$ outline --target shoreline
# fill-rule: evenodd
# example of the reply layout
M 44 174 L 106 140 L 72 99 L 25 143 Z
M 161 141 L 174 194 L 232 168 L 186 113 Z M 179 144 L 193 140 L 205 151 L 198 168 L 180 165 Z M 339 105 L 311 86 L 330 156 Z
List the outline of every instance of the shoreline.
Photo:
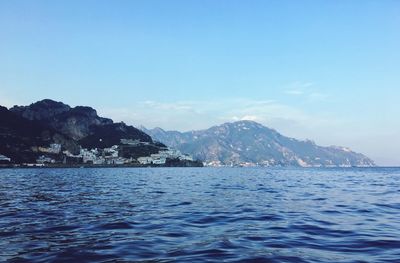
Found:
M 371 169 L 377 168 L 396 169 L 400 168 L 396 166 L 369 166 L 339 167 L 312 167 L 290 166 L 256 166 L 252 167 L 236 166 L 198 166 L 194 165 L 180 166 L 156 165 L 94 165 L 89 165 L 85 164 L 86 165 L 25 165 L 0 165 L 0 170 L 3 169 L 50 169 L 54 168 L 59 169 L 72 169 L 95 168 L 272 168 L 301 169 L 354 169 Z
M 36 169 L 45 168 L 43 169 L 54 168 L 67 169 L 72 168 L 76 169 L 85 168 L 169 168 L 167 167 L 177 168 L 181 167 L 186 168 L 184 167 L 190 168 L 197 167 L 201 168 L 205 166 L 193 165 L 183 165 L 179 166 L 165 165 L 130 165 L 132 164 L 126 165 L 89 165 L 85 164 L 79 165 L 20 165 L 16 164 L 18 165 L 0 165 L 0 169 L 29 169 L 31 168 Z

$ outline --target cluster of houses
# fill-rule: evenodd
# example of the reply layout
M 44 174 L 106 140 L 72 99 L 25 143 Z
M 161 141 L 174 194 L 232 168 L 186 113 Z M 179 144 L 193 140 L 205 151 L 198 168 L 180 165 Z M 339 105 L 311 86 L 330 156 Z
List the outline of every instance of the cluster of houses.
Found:
M 145 165 L 152 164 L 161 165 L 165 164 L 167 159 L 178 159 L 182 161 L 185 160 L 189 161 L 193 161 L 192 157 L 188 155 L 181 154 L 180 151 L 171 149 L 166 149 L 168 150 L 160 151 L 161 152 L 154 154 L 149 155 L 151 156 L 139 157 L 137 160 L 140 164 Z
M 237 162 L 232 162 L 229 164 L 225 164 L 218 160 L 212 160 L 214 161 L 204 162 L 204 166 L 213 167 L 253 167 L 262 166 L 265 164 L 261 163 L 245 162 L 241 162 L 235 163 Z
M 77 164 L 100 165 L 123 165 L 127 164 L 146 165 L 162 165 L 166 164 L 168 159 L 184 161 L 194 161 L 191 156 L 183 154 L 179 151 L 165 147 L 161 147 L 157 153 L 151 154 L 148 156 L 142 156 L 135 158 L 124 158 L 122 152 L 123 149 L 130 148 L 136 149 L 136 147 L 144 146 L 148 146 L 149 142 L 142 142 L 138 140 L 124 139 L 120 139 L 120 145 L 115 145 L 109 148 L 99 149 L 89 149 L 81 148 L 78 154 L 74 154 L 67 150 L 61 151 L 63 150 L 61 144 L 54 143 L 47 147 L 34 147 L 33 151 L 40 154 L 35 163 L 23 164 L 27 166 L 44 166 L 48 164 Z M 12 159 L 4 155 L 0 154 L 0 164 L 12 164 Z
M 51 157 L 61 153 L 61 144 L 52 144 L 47 148 L 41 146 L 39 150 L 42 154 L 36 161 L 36 163 L 41 165 L 61 162 L 65 164 L 77 163 L 97 165 L 120 165 L 129 164 L 152 165 L 165 165 L 168 159 L 175 159 L 193 161 L 193 157 L 183 154 L 177 150 L 167 148 L 163 148 L 157 153 L 136 158 L 124 158 L 120 153 L 122 145 L 132 147 L 149 144 L 148 142 L 141 142 L 137 140 L 121 139 L 121 145 L 116 145 L 109 148 L 99 149 L 89 149 L 81 148 L 79 154 L 73 154 L 67 150 L 62 152 L 63 156 L 62 162 Z

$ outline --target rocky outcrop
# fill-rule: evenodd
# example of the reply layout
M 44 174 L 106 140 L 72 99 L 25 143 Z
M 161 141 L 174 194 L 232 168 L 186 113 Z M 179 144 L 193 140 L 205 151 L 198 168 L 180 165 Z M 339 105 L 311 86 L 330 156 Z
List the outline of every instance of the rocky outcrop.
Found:
M 39 101 L 28 106 L 15 106 L 10 109 L 10 111 L 26 119 L 40 121 L 49 121 L 53 120 L 56 116 L 69 111 L 71 107 L 61 102 L 57 102 L 49 99 L 44 99 L 46 100 Z
M 114 122 L 110 119 L 104 118 L 98 116 L 96 110 L 90 107 L 77 106 L 73 108 L 61 102 L 57 102 L 47 99 L 32 104 L 28 106 L 15 106 L 9 110 L 29 120 L 35 120 L 43 122 L 60 132 L 75 140 L 79 140 L 89 135 L 91 126 L 95 126 L 111 124 Z

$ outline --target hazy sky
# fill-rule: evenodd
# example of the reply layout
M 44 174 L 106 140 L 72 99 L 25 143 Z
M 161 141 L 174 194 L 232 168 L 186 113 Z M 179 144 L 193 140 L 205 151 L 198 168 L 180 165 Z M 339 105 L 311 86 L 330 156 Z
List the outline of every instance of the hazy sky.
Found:
M 71 105 L 90 105 L 97 109 L 100 114 L 135 125 L 158 126 L 166 129 L 187 130 L 203 128 L 229 121 L 244 119 L 254 120 L 276 129 L 285 135 L 301 139 L 309 138 L 322 145 L 344 145 L 366 154 L 382 165 L 400 165 L 400 1 L 369 0 L 351 1 L 236 1 L 232 0 L 132 1 L 33 1 L 1 0 L 0 5 L 0 105 L 27 104 L 45 98 L 59 100 Z

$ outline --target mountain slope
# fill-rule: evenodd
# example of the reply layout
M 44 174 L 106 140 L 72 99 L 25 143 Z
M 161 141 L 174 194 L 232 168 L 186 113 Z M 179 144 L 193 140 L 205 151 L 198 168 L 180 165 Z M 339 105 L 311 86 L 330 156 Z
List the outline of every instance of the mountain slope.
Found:
M 74 141 L 39 121 L 26 119 L 10 111 L 6 108 L 0 106 L 0 153 L 12 158 L 16 163 L 29 162 L 33 162 L 40 154 L 35 150 L 39 147 L 46 147 L 55 142 L 60 144 L 72 151 L 77 150 L 78 146 Z
M 91 126 L 89 134 L 85 137 L 80 140 L 79 141 L 82 146 L 86 148 L 105 148 L 120 144 L 120 139 L 127 139 L 138 140 L 142 142 L 147 142 L 151 143 L 153 142 L 151 137 L 140 130 L 133 127 L 134 126 L 129 126 L 123 123 L 111 123 L 113 124 L 99 125 Z
M 158 143 L 154 143 L 151 137 L 142 131 L 132 126 L 127 125 L 124 123 L 115 123 L 110 119 L 99 117 L 94 109 L 89 107 L 79 106 L 73 108 L 61 102 L 46 99 L 27 106 L 15 106 L 9 110 L 0 106 L 0 153 L 9 157 L 16 163 L 29 162 L 34 162 L 43 152 L 40 148 L 48 147 L 51 143 L 56 143 L 62 145 L 62 151 L 67 150 L 73 154 L 78 154 L 81 146 L 88 149 L 98 148 L 102 149 L 121 144 L 121 139 L 124 139 L 141 142 L 146 144 L 128 148 L 130 149 L 125 154 L 129 159 L 129 155 L 136 156 L 146 156 L 150 154 L 158 153 L 160 149 L 165 148 L 165 145 Z
M 212 127 L 206 130 L 186 132 L 182 133 L 175 131 L 165 131 L 159 128 L 150 130 L 144 129 L 145 132 L 149 134 L 155 139 L 167 145 L 178 149 L 208 163 L 212 162 L 227 165 L 239 165 L 245 163 L 249 163 L 270 166 L 278 165 L 283 166 L 374 166 L 373 161 L 363 155 L 342 147 L 322 147 L 317 145 L 311 141 L 300 141 L 292 138 L 286 137 L 274 130 L 252 121 L 238 121 L 240 122 L 228 123 Z

